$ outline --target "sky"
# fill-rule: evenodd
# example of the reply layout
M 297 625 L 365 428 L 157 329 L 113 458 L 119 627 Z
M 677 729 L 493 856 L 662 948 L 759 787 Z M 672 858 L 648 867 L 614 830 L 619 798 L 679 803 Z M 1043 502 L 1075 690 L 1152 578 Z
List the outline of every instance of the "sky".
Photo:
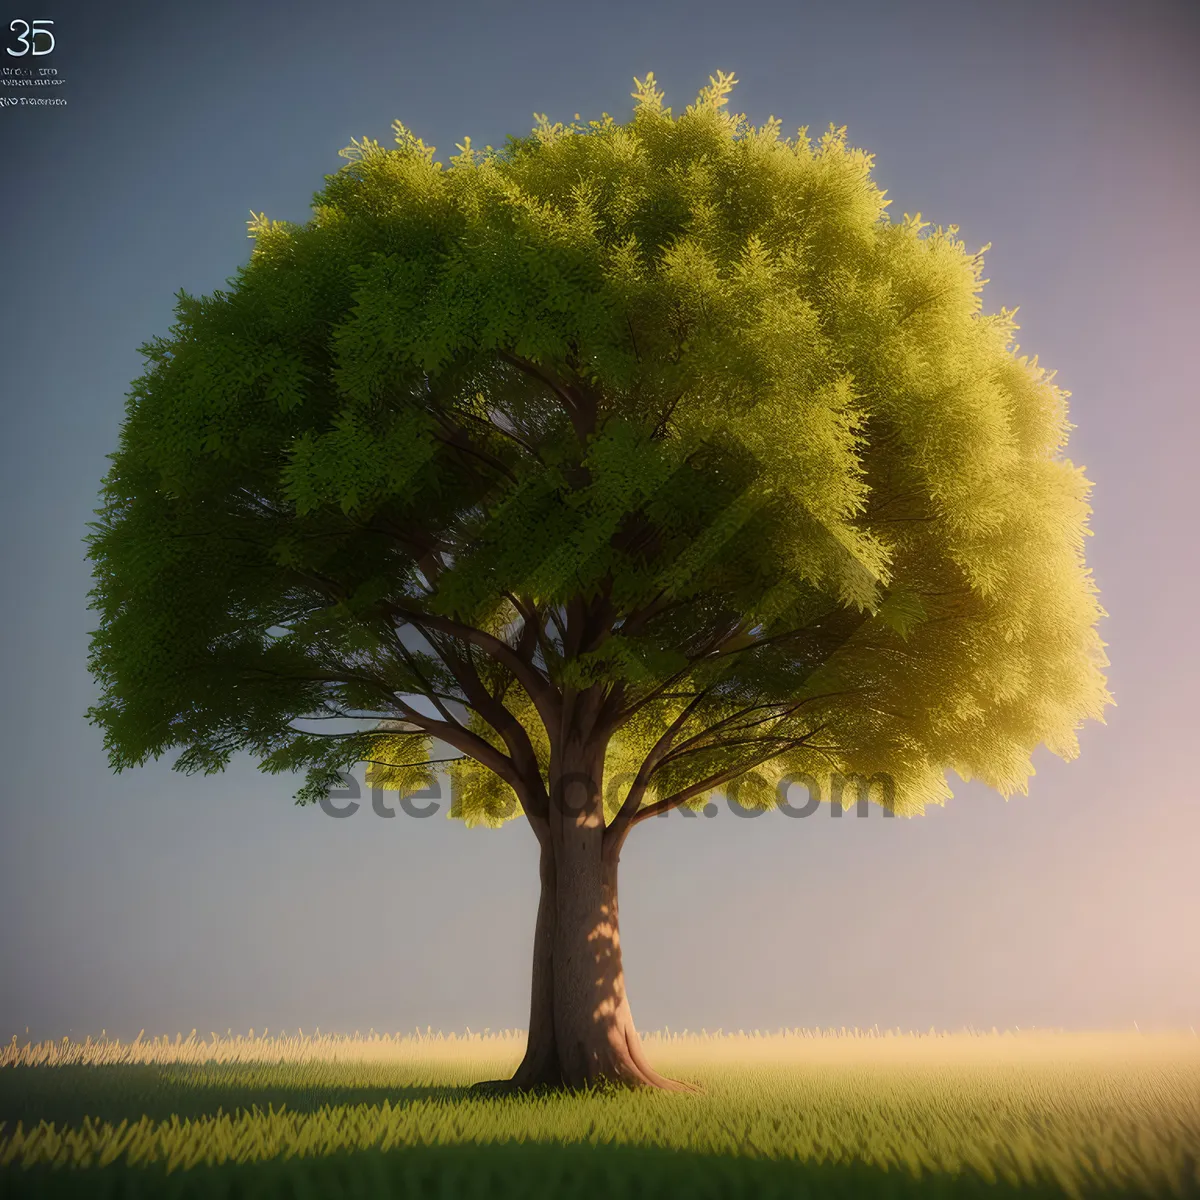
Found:
M 54 19 L 55 50 L 1 64 L 56 69 L 61 105 L 3 107 L 0 502 L 0 755 L 0 1037 L 313 1029 L 342 1032 L 524 1028 L 537 893 L 536 843 L 525 823 L 472 831 L 445 817 L 376 816 L 368 799 L 348 818 L 291 803 L 297 782 L 237 759 L 223 775 L 183 777 L 164 760 L 115 776 L 85 711 L 98 695 L 87 669 L 90 573 L 83 542 L 146 340 L 169 332 L 177 290 L 209 295 L 248 260 L 250 211 L 298 223 L 353 136 L 389 144 L 396 117 L 446 159 L 467 133 L 477 147 L 530 131 L 535 116 L 630 119 L 634 80 L 652 71 L 677 115 L 719 69 L 736 74 L 730 110 L 818 135 L 832 122 L 875 158 L 874 178 L 893 201 L 888 214 L 957 225 L 969 251 L 988 243 L 983 309 L 1019 306 L 1017 340 L 1072 393 L 1070 456 L 1095 483 L 1088 560 L 1100 589 L 1115 708 L 1081 731 L 1081 757 L 1066 764 L 1039 748 L 1028 796 L 1003 797 L 951 776 L 955 798 L 917 818 L 741 815 L 721 804 L 713 818 L 671 816 L 639 825 L 622 855 L 622 940 L 630 1002 L 641 1030 L 798 1027 L 1200 1028 L 1200 807 L 1197 803 L 1197 466 L 1200 426 L 1194 353 L 1200 259 L 1194 221 L 1200 185 L 1200 8 L 1164 0 L 913 3 L 528 2 L 164 4 L 6 4 L 0 34 L 16 49 L 19 18 Z M 0 99 L 35 93 L 0 85 Z

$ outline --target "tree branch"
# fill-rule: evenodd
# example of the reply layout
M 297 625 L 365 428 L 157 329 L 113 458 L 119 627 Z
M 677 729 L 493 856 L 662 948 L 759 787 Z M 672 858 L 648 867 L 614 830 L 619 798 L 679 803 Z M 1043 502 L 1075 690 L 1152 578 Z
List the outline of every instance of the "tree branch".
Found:
M 435 440 L 460 452 L 474 457 L 502 474 L 512 483 L 518 483 L 517 477 L 502 460 L 489 453 L 474 446 L 466 436 L 463 430 L 446 419 L 444 415 L 435 411 L 434 415 L 449 432 L 445 437 L 434 434 Z
M 483 738 L 467 729 L 455 720 L 448 721 L 427 716 L 421 713 L 381 682 L 371 677 L 345 673 L 338 675 L 323 673 L 299 675 L 294 673 L 274 671 L 261 667 L 249 667 L 246 671 L 305 682 L 327 682 L 344 684 L 349 680 L 371 686 L 384 693 L 390 704 L 410 723 L 459 750 L 493 771 L 511 785 L 519 795 L 523 781 L 511 759 L 499 751 Z M 396 731 L 358 731 L 364 733 L 390 733 L 394 736 Z
M 488 420 L 473 413 L 463 413 L 469 419 L 509 439 L 540 461 L 543 461 L 536 448 L 513 431 L 507 429 L 492 420 Z
M 706 778 L 646 807 L 635 814 L 630 823 L 631 827 L 645 820 L 670 811 L 695 796 L 719 786 L 765 762 L 776 756 L 777 751 L 772 751 L 737 767 L 720 772 Z
M 470 657 L 469 652 L 447 663 L 475 709 L 503 740 L 509 751 L 510 758 L 523 783 L 516 793 L 529 814 L 542 817 L 548 815 L 548 800 L 535 751 L 525 728 L 500 699 L 491 693 L 481 679 Z
M 606 830 L 603 839 L 605 849 L 612 855 L 618 855 L 635 815 L 639 809 L 651 776 L 662 756 L 669 750 L 674 738 L 707 693 L 707 688 L 696 695 L 664 732 L 644 759 L 620 809 Z
M 507 643 L 491 634 L 447 617 L 411 610 L 389 603 L 388 608 L 397 616 L 423 630 L 429 628 L 478 647 L 510 671 L 529 695 L 548 731 L 552 730 L 558 717 L 559 699 L 549 681 Z
M 559 398 L 568 414 L 574 422 L 577 404 L 557 379 L 542 370 L 539 366 L 501 348 L 498 353 L 501 358 L 521 371 L 544 384 Z

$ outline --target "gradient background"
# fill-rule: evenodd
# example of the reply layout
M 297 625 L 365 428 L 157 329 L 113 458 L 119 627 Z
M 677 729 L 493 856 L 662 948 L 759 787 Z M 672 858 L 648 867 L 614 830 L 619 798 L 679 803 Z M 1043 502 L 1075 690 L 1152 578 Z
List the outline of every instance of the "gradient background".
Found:
M 1039 750 L 1030 795 L 1008 801 L 974 784 L 922 818 L 737 816 L 671 817 L 639 827 L 623 855 L 623 943 L 633 1009 L 640 1028 L 776 1028 L 782 1025 L 1200 1027 L 1200 810 L 1196 805 L 1197 582 L 1197 197 L 1200 193 L 1200 7 L 1157 3 L 582 3 L 61 3 L 4 3 L 0 32 L 14 19 L 53 18 L 59 48 L 35 62 L 59 70 L 67 107 L 0 110 L 4 173 L 2 630 L 0 1036 L 236 1030 L 524 1027 L 536 889 L 535 842 L 524 824 L 473 832 L 445 819 L 377 818 L 368 804 L 344 821 L 289 802 L 296 783 L 240 762 L 223 776 L 184 778 L 162 763 L 114 777 L 84 711 L 96 694 L 86 670 L 89 574 L 82 541 L 145 339 L 168 331 L 176 290 L 210 294 L 247 258 L 250 209 L 297 222 L 353 135 L 390 142 L 395 117 L 448 157 L 466 132 L 478 147 L 530 131 L 535 110 L 555 119 L 631 116 L 633 79 L 653 70 L 677 114 L 720 67 L 738 75 L 730 109 L 819 135 L 832 120 L 876 157 L 875 177 L 901 213 L 959 227 L 970 251 L 989 241 L 984 308 L 1019 305 L 1020 343 L 1073 392 L 1071 457 L 1096 481 L 1090 560 L 1101 589 L 1117 709 L 1082 733 L 1082 759 L 1068 765 Z

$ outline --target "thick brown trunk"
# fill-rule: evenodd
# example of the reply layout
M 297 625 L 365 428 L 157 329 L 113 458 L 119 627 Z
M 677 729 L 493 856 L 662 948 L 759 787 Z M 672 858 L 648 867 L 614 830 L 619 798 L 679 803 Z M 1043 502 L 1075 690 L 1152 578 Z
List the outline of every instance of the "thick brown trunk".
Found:
M 510 1082 L 512 1086 L 525 1090 L 541 1087 L 562 1085 L 562 1076 L 554 1033 L 553 1010 L 553 954 L 556 918 L 556 874 L 553 851 L 547 838 L 540 851 L 540 895 L 534 937 L 530 1012 L 527 1049 L 521 1064 Z
M 554 818 L 553 837 L 539 834 L 541 891 L 535 931 L 528 1044 L 524 1058 L 511 1080 L 479 1085 L 487 1091 L 528 1090 L 544 1087 L 581 1087 L 610 1084 L 688 1091 L 695 1089 L 660 1076 L 647 1062 L 633 1022 L 622 968 L 617 899 L 618 856 L 604 851 L 604 821 L 600 811 L 574 813 L 570 809 Z
M 626 990 L 620 944 L 618 904 L 618 861 L 601 854 L 600 837 L 582 836 L 576 830 L 574 842 L 568 838 L 564 856 L 571 866 L 558 872 L 558 901 L 553 972 L 554 996 L 554 1033 L 564 1085 L 576 1087 L 606 1083 L 690 1090 L 656 1073 L 646 1060 L 634 1023 Z

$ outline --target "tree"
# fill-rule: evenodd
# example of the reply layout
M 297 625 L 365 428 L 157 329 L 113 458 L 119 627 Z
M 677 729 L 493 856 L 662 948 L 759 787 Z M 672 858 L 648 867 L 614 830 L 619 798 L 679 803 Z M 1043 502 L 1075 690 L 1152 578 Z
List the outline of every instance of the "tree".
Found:
M 117 771 L 178 748 L 176 770 L 214 773 L 246 751 L 268 772 L 305 771 L 297 801 L 315 802 L 358 761 L 373 782 L 410 794 L 447 769 L 458 818 L 489 825 L 523 814 L 541 846 L 528 1050 L 512 1086 L 612 1081 L 673 1087 L 645 1061 L 626 998 L 618 930 L 617 865 L 626 837 L 645 820 L 736 786 L 739 804 L 771 807 L 797 776 L 885 776 L 883 805 L 907 815 L 950 797 L 945 772 L 1024 792 L 1036 746 L 1073 758 L 1078 727 L 1108 704 L 1096 592 L 1083 559 L 1090 482 L 1065 458 L 1068 394 L 1012 344 L 1015 310 L 981 314 L 982 264 L 948 228 L 888 221 L 869 155 L 845 146 L 845 129 L 781 140 L 777 118 L 757 128 L 722 110 L 735 79 L 720 73 L 677 120 L 647 75 L 630 123 L 549 124 L 480 154 L 465 138 L 448 170 L 398 121 L 394 151 L 356 138 L 302 227 L 255 216 L 250 261 L 208 299 L 179 292 L 172 338 L 148 341 L 89 541 L 100 620 L 89 659 L 103 695 L 90 711 Z

